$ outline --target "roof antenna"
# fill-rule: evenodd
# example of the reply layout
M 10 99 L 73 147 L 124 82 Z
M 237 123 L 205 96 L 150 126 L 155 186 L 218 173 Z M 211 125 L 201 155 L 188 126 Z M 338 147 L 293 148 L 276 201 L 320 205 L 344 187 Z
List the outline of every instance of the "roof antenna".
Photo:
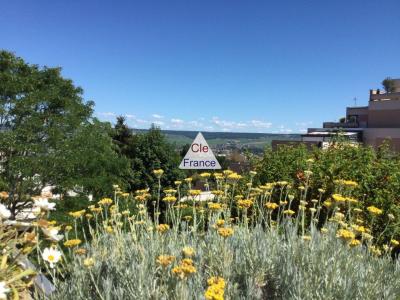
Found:
M 355 97 L 353 98 L 354 102 L 354 105 L 356 108 L 357 104 L 357 97 Z

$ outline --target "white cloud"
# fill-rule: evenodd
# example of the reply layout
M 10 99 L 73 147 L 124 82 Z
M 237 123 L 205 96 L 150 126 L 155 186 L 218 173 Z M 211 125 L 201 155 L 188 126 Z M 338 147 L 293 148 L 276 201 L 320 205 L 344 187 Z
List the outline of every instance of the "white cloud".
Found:
M 173 124 L 177 124 L 175 125 L 182 124 L 185 122 L 181 119 L 175 118 L 173 118 L 169 121 Z
M 144 119 L 132 114 L 126 114 L 124 115 L 127 120 L 129 125 L 135 128 L 149 128 L 152 123 L 164 129 L 207 131 L 242 132 L 272 132 L 281 133 L 304 132 L 305 128 L 313 122 L 296 122 L 296 128 L 292 129 L 283 125 L 277 126 L 273 126 L 273 123 L 262 119 L 236 120 L 222 119 L 216 116 L 210 119 L 207 119 L 203 117 L 198 117 L 191 120 L 186 120 L 182 119 L 178 116 L 168 119 L 159 114 L 152 114 L 150 119 Z M 97 114 L 100 119 L 107 120 L 114 119 L 119 115 L 113 112 L 101 112 Z
M 142 119 L 136 119 L 135 121 L 140 124 L 146 124 L 151 123 L 149 121 Z
M 164 117 L 158 114 L 152 114 L 152 117 L 156 119 L 163 119 Z
M 271 122 L 266 122 L 258 120 L 253 120 L 249 123 L 251 123 L 253 127 L 260 128 L 271 128 L 272 124 Z

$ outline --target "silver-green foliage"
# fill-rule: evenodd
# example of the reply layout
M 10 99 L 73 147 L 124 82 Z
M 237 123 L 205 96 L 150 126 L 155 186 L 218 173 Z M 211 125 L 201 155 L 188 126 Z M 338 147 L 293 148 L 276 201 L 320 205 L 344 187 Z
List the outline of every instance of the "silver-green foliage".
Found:
M 89 248 L 89 255 L 95 259 L 95 265 L 89 269 L 83 266 L 82 259 L 78 258 L 71 264 L 71 276 L 67 281 L 60 283 L 54 299 L 204 299 L 204 292 L 207 287 L 207 279 L 211 276 L 222 276 L 227 282 L 225 293 L 226 299 L 400 299 L 400 263 L 388 257 L 378 258 L 368 253 L 361 246 L 351 249 L 335 237 L 334 228 L 325 236 L 313 229 L 311 241 L 304 240 L 297 235 L 297 228 L 293 225 L 289 225 L 284 229 L 276 229 L 236 227 L 233 236 L 223 239 L 212 229 L 204 233 L 187 231 L 179 232 L 173 229 L 163 235 L 148 229 L 149 224 L 140 226 L 129 234 L 104 235 L 93 241 Z M 197 251 L 193 259 L 197 272 L 184 281 L 172 275 L 171 269 L 182 257 L 181 251 L 184 246 L 191 246 Z M 163 253 L 176 256 L 176 262 L 165 269 L 156 264 L 156 258 Z

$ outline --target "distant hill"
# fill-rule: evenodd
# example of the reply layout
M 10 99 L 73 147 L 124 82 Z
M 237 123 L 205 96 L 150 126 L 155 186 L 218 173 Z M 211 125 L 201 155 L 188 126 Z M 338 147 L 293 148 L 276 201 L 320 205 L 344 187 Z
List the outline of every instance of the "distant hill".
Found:
M 234 144 L 241 148 L 243 147 L 250 148 L 263 148 L 271 143 L 272 140 L 300 140 L 300 134 L 284 134 L 262 133 L 227 132 L 212 132 L 202 131 L 203 135 L 211 147 L 221 145 L 230 144 Z M 198 133 L 198 131 L 189 131 L 167 130 L 162 130 L 162 131 L 170 142 L 175 143 L 179 147 L 186 144 L 190 144 Z M 135 131 L 146 131 L 146 129 L 135 129 Z

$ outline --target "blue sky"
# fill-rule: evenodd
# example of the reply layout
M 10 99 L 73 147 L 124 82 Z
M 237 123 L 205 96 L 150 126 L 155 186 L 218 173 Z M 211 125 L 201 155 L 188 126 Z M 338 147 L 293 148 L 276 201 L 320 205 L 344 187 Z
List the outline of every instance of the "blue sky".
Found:
M 153 122 L 166 129 L 261 132 L 302 132 L 308 127 L 319 127 L 323 121 L 333 121 L 344 115 L 346 106 L 354 105 L 353 97 L 361 105 L 366 105 L 370 88 L 378 88 L 384 76 L 400 77 L 400 1 L 341 0 L 331 1 L 221 1 L 217 0 L 179 1 L 83 1 L 74 0 L 30 1 L 9 0 L 2 2 L 0 13 L 0 47 L 14 52 L 29 62 L 49 66 L 61 66 L 65 77 L 70 78 L 85 91 L 84 98 L 96 102 L 95 112 L 100 119 L 113 121 L 116 115 L 126 115 L 129 125 L 145 129 Z

